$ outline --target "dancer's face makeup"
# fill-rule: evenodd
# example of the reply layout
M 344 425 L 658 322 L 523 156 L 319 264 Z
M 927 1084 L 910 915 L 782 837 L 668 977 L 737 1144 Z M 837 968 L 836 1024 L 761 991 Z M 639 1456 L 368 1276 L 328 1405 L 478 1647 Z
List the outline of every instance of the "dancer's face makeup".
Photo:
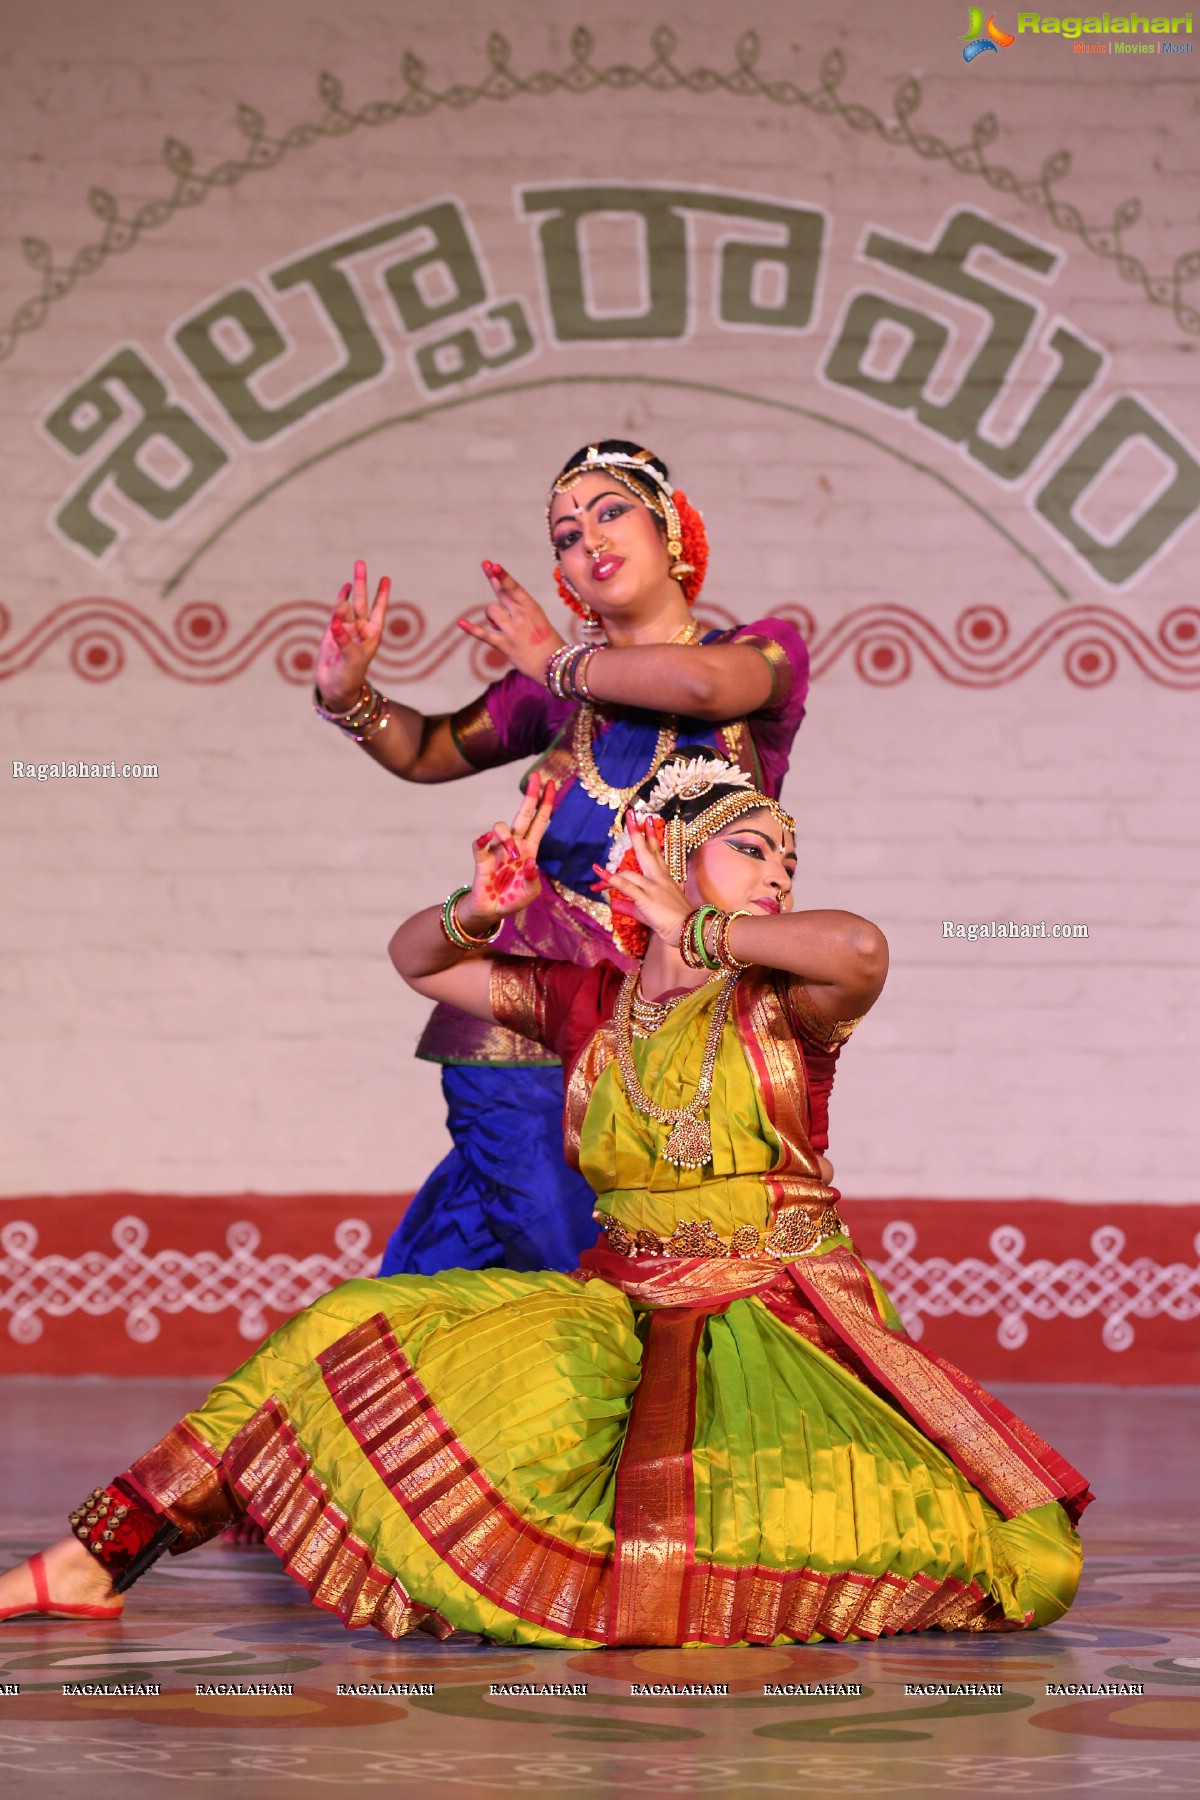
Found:
M 709 839 L 689 858 L 686 892 L 695 904 L 712 903 L 729 912 L 744 909 L 769 915 L 792 911 L 793 885 L 797 862 L 794 837 L 767 808 L 749 811 Z
M 601 616 L 624 614 L 639 596 L 670 577 L 665 538 L 655 513 L 603 470 L 582 475 L 566 493 L 556 493 L 550 512 L 551 534 L 562 572 L 585 604 Z

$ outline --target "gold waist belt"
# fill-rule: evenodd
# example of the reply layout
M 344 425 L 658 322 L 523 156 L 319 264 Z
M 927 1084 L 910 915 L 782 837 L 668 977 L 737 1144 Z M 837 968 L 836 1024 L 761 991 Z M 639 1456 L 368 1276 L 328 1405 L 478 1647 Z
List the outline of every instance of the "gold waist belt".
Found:
M 781 1209 L 766 1234 L 750 1224 L 738 1227 L 727 1241 L 719 1236 L 710 1220 L 679 1221 L 668 1239 L 644 1228 L 634 1233 L 613 1216 L 598 1215 L 610 1249 L 619 1255 L 691 1258 L 743 1258 L 766 1255 L 783 1263 L 809 1253 L 831 1235 L 848 1235 L 835 1207 L 829 1205 L 815 1218 L 798 1205 Z

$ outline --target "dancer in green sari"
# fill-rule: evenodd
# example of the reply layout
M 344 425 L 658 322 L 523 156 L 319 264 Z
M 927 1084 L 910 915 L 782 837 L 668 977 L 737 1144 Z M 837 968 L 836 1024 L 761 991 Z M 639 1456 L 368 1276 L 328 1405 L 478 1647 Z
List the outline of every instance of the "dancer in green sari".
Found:
M 667 762 L 631 809 L 600 883 L 644 954 L 636 972 L 488 955 L 488 939 L 538 892 L 536 849 L 554 798 L 534 788 L 517 818 L 476 840 L 473 884 L 401 926 L 390 948 L 396 968 L 418 991 L 523 1033 L 561 1056 L 566 1074 L 565 1143 L 597 1196 L 598 1240 L 576 1275 L 485 1270 L 348 1282 L 296 1316 L 155 1447 L 72 1515 L 73 1535 L 0 1579 L 0 1615 L 117 1616 L 124 1591 L 162 1550 L 187 1551 L 247 1516 L 317 1604 L 390 1635 L 464 1628 L 506 1642 L 562 1646 L 732 1644 L 875 1637 L 902 1631 L 1016 1629 L 1050 1623 L 1071 1604 L 1081 1561 L 1073 1521 L 1090 1498 L 1083 1478 L 1029 1428 L 960 1371 L 914 1344 L 850 1241 L 826 1160 L 828 1098 L 840 1049 L 883 986 L 887 948 L 878 930 L 850 913 L 793 911 L 794 822 L 735 766 L 704 753 Z

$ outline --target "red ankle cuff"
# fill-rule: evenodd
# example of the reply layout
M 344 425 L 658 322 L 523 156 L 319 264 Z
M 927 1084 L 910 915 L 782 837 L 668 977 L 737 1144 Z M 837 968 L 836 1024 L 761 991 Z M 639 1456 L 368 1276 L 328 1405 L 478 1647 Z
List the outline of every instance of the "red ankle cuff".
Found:
M 165 1521 L 118 1478 L 106 1487 L 94 1490 L 83 1505 L 70 1515 L 70 1525 L 74 1534 L 111 1575 L 117 1575 L 129 1569 Z

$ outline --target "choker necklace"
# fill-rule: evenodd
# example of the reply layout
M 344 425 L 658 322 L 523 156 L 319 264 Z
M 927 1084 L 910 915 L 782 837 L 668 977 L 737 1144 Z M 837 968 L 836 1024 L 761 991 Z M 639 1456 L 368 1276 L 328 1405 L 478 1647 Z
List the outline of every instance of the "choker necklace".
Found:
M 645 774 L 628 786 L 618 787 L 605 780 L 597 764 L 594 747 L 595 737 L 596 705 L 585 701 L 578 709 L 573 725 L 572 752 L 582 788 L 596 802 L 612 809 L 615 816 L 609 835 L 615 837 L 620 830 L 625 810 L 640 788 L 653 777 L 677 745 L 677 719 L 671 715 L 666 716 L 659 730 L 650 765 Z M 667 641 L 671 645 L 694 644 L 700 635 L 694 621 L 690 621 Z
M 686 999 L 708 987 L 721 978 L 724 971 L 718 971 L 696 987 L 683 990 L 663 1000 L 653 1001 L 643 997 L 640 985 L 640 975 L 631 997 L 630 1014 L 632 1034 L 634 1038 L 643 1039 L 653 1035 L 661 1026 L 672 1011 Z
M 683 1107 L 662 1108 L 646 1094 L 637 1074 L 632 1051 L 633 1038 L 632 1009 L 639 973 L 636 969 L 625 975 L 619 991 L 615 1013 L 618 1065 L 628 1100 L 645 1116 L 673 1127 L 661 1153 L 667 1160 L 682 1168 L 702 1168 L 712 1160 L 711 1132 L 707 1114 L 718 1048 L 739 973 L 725 974 L 713 1008 L 703 1052 L 700 1077 L 694 1095 Z

